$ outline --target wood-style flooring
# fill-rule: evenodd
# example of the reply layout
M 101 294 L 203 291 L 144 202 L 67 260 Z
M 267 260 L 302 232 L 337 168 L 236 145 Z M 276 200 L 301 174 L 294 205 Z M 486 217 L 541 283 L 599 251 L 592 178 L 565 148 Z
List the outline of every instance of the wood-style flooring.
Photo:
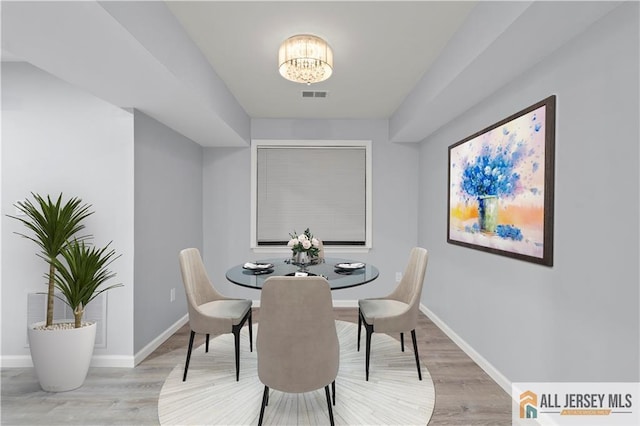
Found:
M 157 401 L 160 390 L 167 376 L 178 363 L 184 363 L 190 330 L 184 326 L 134 369 L 112 368 L 91 368 L 84 386 L 74 391 L 58 393 L 48 393 L 40 390 L 33 368 L 2 369 L 1 378 L 0 424 L 5 425 L 158 425 Z M 489 425 L 494 426 L 511 424 L 511 398 L 436 326 L 424 315 L 420 314 L 418 327 L 416 331 L 421 361 L 431 374 L 435 387 L 436 396 L 435 409 L 429 425 Z M 336 319 L 357 323 L 357 308 L 335 308 Z M 204 336 L 197 336 L 194 348 L 204 343 Z M 259 309 L 254 309 L 253 320 L 259 322 Z

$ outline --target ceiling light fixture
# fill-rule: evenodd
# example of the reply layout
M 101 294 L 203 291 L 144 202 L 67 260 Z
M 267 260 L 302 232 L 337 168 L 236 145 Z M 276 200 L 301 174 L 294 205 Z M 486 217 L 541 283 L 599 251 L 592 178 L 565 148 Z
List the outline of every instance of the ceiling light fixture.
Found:
M 280 74 L 286 79 L 294 82 L 305 83 L 308 85 L 326 80 L 332 75 L 333 65 L 333 54 L 332 50 L 325 40 L 317 36 L 306 34 L 292 36 L 284 41 L 280 47 L 278 65 Z

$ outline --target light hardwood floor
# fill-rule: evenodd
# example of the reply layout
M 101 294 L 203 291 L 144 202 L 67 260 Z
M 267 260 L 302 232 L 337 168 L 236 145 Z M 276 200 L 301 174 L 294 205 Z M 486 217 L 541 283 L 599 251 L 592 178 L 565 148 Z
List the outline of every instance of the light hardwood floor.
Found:
M 158 425 L 157 405 L 158 395 L 166 377 L 176 364 L 184 362 L 190 329 L 184 326 L 134 369 L 110 368 L 92 368 L 84 385 L 77 390 L 60 393 L 49 393 L 41 391 L 32 368 L 2 369 L 0 412 L 0 424 L 7 425 Z M 436 394 L 435 410 L 429 425 L 489 425 L 494 426 L 511 424 L 511 402 L 509 396 L 438 328 L 424 315 L 420 314 L 417 336 L 421 361 L 429 371 L 434 382 Z M 335 308 L 336 319 L 357 323 L 357 308 Z M 254 309 L 253 321 L 259 321 L 259 309 Z M 197 336 L 195 347 L 204 342 L 204 336 Z

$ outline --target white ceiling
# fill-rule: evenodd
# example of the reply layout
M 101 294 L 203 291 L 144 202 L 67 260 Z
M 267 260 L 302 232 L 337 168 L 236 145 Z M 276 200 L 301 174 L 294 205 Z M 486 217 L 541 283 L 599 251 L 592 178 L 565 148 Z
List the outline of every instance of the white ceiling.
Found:
M 168 2 L 169 8 L 251 118 L 388 118 L 417 83 L 465 19 L 475 2 L 238 2 Z M 327 81 L 309 86 L 290 82 L 280 76 L 277 69 L 277 55 L 280 44 L 291 35 L 310 33 L 324 38 L 333 49 L 335 66 L 333 76 Z M 325 99 L 302 99 L 301 90 L 327 90 L 329 96 Z
M 568 2 L 526 1 L 500 2 L 424 1 L 256 2 L 184 1 L 176 2 L 144 1 L 2 2 L 2 59 L 26 61 L 117 106 L 136 108 L 204 146 L 247 146 L 251 138 L 251 118 L 354 119 L 389 119 L 390 141 L 418 142 L 527 70 L 619 4 L 607 1 Z M 277 53 L 280 42 L 297 33 L 313 33 L 326 39 L 334 50 L 335 64 L 334 74 L 328 81 L 308 86 L 285 81 L 277 72 Z M 301 90 L 328 90 L 327 99 L 301 99 Z

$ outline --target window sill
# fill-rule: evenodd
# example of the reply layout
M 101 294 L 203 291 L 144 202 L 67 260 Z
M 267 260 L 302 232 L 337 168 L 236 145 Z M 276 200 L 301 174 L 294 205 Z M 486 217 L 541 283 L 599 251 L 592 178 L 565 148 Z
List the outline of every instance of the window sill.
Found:
M 324 249 L 325 254 L 329 255 L 347 253 L 368 253 L 371 249 L 370 247 L 362 246 L 339 246 L 333 247 L 329 246 L 325 246 Z M 284 247 L 254 247 L 251 249 L 253 253 L 264 254 L 268 254 L 287 255 L 291 254 L 291 249 Z

